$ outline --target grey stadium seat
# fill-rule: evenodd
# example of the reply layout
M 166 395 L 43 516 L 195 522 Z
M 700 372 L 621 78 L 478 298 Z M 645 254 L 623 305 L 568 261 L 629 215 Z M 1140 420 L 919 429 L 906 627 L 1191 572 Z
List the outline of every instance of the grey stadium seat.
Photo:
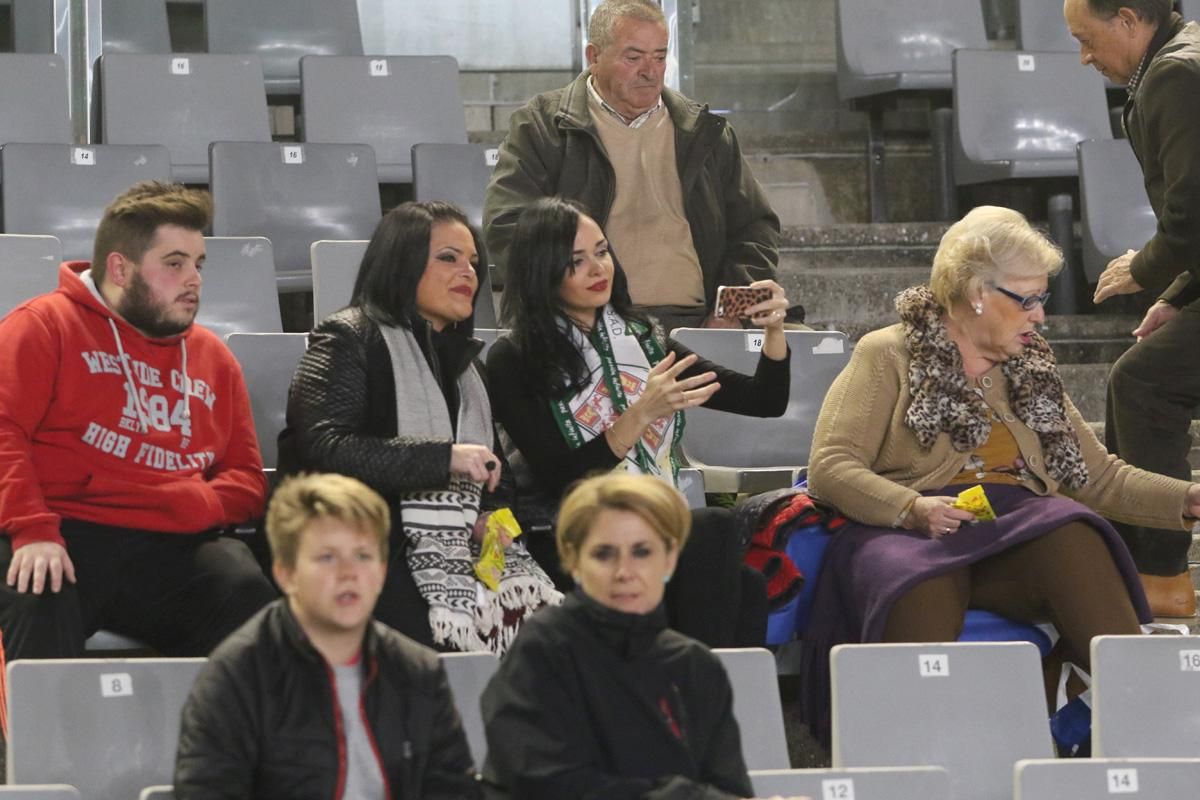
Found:
M 0 144 L 13 142 L 70 144 L 73 135 L 70 118 L 66 68 L 62 57 L 54 54 L 25 54 L 1 53 L 0 58 Z
M 48 54 L 55 52 L 55 40 L 54 7 L 53 0 L 11 0 L 12 12 L 14 50 L 19 53 L 31 53 Z
M 241 366 L 250 397 L 256 432 L 265 470 L 274 470 L 277 465 L 277 440 L 286 423 L 286 410 L 288 391 L 292 378 L 307 347 L 308 333 L 231 333 L 226 338 L 226 342 Z
M 783 769 L 790 767 L 774 655 L 764 648 L 729 648 L 712 650 L 725 668 L 733 691 L 734 714 L 740 730 L 743 755 L 749 770 Z
M 460 92 L 457 60 L 449 56 L 307 56 L 301 59 L 301 102 L 303 110 L 303 141 L 325 143 L 358 142 L 370 145 L 375 151 L 380 180 L 386 183 L 407 183 L 413 181 L 412 146 L 422 142 L 467 143 L 465 114 Z
M 950 176 L 951 113 L 945 108 L 952 85 L 951 54 L 957 48 L 984 48 L 988 46 L 981 4 L 956 0 L 894 0 L 884 3 L 867 0 L 837 0 L 837 85 L 840 98 L 867 112 L 868 130 L 866 160 L 871 222 L 888 222 L 887 191 L 884 166 L 886 155 L 883 112 L 899 95 L 917 93 L 928 99 L 931 110 L 929 119 L 935 166 L 933 178 L 936 217 L 956 218 L 953 185 Z
M 1079 52 L 1078 42 L 1072 37 L 1064 19 L 1062 4 L 1049 2 L 1045 0 L 1017 0 L 1017 43 L 1019 48 L 1025 51 Z
M 1200 20 L 1200 0 L 1181 0 L 1180 6 L 1183 17 L 1187 20 L 1192 21 L 1196 21 Z
M 17 786 L 0 786 L 0 797 L 4 800 L 80 800 L 81 796 L 79 792 L 75 787 L 64 784 L 45 784 L 41 785 L 29 784 Z
M 951 800 L 950 778 L 946 770 L 940 767 L 884 767 L 872 768 L 769 770 L 751 771 L 750 776 L 756 795 L 762 797 L 782 796 L 786 797 L 803 796 L 833 800 L 844 798 L 858 800 Z
M 204 55 L 140 55 L 118 54 L 102 56 L 98 63 L 100 92 L 99 133 L 102 142 L 121 144 L 164 144 L 170 151 L 173 178 L 190 183 L 205 183 L 209 176 L 209 145 L 215 141 L 271 142 L 266 96 L 262 89 L 262 67 L 258 56 Z
M 209 52 L 229 54 L 259 54 L 262 58 L 267 93 L 294 95 L 300 92 L 300 57 L 307 55 L 362 55 L 363 49 L 357 2 L 353 0 L 207 0 L 205 13 Z
M 349 304 L 363 255 L 368 244 L 368 239 L 356 240 L 321 240 L 311 244 L 310 255 L 313 273 L 313 294 L 314 320 L 319 321 Z
M 206 261 L 204 266 L 200 308 L 196 321 L 222 337 L 234 332 L 280 333 L 282 329 L 271 241 L 261 237 L 206 237 Z
M 1054 754 L 1049 727 L 1040 656 L 1037 646 L 1027 643 L 968 643 L 870 644 L 836 646 L 831 653 L 832 720 L 832 763 L 833 767 L 938 765 L 949 770 L 955 800 L 1006 800 L 1012 796 L 1013 764 L 1021 758 L 1051 758 Z
M 8 664 L 8 703 L 7 782 L 11 784 L 60 782 L 83 788 L 89 798 L 133 798 L 146 786 L 163 784 L 172 780 L 181 708 L 205 659 L 183 659 L 128 659 L 21 660 Z
M 412 151 L 412 165 L 414 198 L 419 201 L 442 200 L 450 202 L 461 208 L 475 227 L 482 228 L 482 214 L 486 190 L 498 157 L 498 150 L 494 145 L 429 143 L 414 144 Z
M 294 144 L 219 142 L 210 146 L 210 184 L 214 205 L 212 233 L 219 236 L 267 236 L 273 243 L 279 289 L 286 291 L 306 291 L 312 288 L 310 245 L 321 239 L 364 239 L 371 236 L 382 215 L 373 152 L 369 146 L 354 144 Z
M 1112 138 L 1103 78 L 1093 68 L 1080 65 L 1078 55 L 1067 53 L 1031 53 L 995 50 L 958 50 L 954 55 L 955 180 L 959 185 L 1006 179 L 1075 176 L 1078 171 L 1075 149 L 1079 140 Z
M 791 354 L 791 379 L 788 406 L 782 418 L 760 418 L 740 416 L 702 408 L 688 409 L 681 447 L 688 463 L 702 470 L 706 492 L 746 491 L 757 492 L 792 485 L 800 469 L 807 465 L 816 420 L 829 386 L 849 361 L 850 346 L 844 334 L 837 332 L 786 331 Z M 700 356 L 740 372 L 753 375 L 759 356 L 752 343 L 762 338 L 761 330 L 676 329 L 671 336 Z
M 1128 759 L 1079 758 L 1075 759 L 1021 760 L 1015 766 L 1015 785 L 1014 800 L 1110 800 L 1114 796 L 1127 795 L 1149 798 L 1182 798 L 1193 796 L 1200 785 L 1200 759 Z
M 105 209 L 115 197 L 140 180 L 170 181 L 169 151 L 162 145 L 88 145 L 11 143 L 0 147 L 0 167 L 4 233 L 55 235 L 61 242 L 64 258 L 90 260 L 95 230 Z
M 1130 249 L 1139 250 L 1156 234 L 1157 220 L 1145 191 L 1142 171 L 1127 139 L 1080 141 L 1077 151 L 1079 170 L 1084 271 L 1090 282 L 1095 282 L 1110 261 Z
M 1200 758 L 1200 638 L 1192 636 L 1102 636 L 1093 638 L 1091 648 L 1092 678 L 1092 735 L 1093 755 L 1100 757 Z
M 52 236 L 0 235 L 0 317 L 27 300 L 55 289 L 58 282 L 58 266 L 62 259 L 61 244 Z
M 101 5 L 102 19 L 103 53 L 134 53 L 163 54 L 170 53 L 171 49 L 166 0 L 110 0 Z
M 500 659 L 492 653 L 479 652 L 475 653 L 439 653 L 439 659 L 446 672 L 451 691 L 469 744 L 476 768 L 481 770 L 487 750 L 486 738 L 480 705 L 480 696 L 498 667 Z

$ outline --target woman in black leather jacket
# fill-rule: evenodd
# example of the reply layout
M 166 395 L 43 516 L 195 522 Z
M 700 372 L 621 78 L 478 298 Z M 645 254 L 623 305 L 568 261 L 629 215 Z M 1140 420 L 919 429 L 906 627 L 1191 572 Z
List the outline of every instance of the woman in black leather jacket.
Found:
M 477 580 L 474 570 L 485 522 L 492 509 L 505 505 L 501 482 L 505 466 L 497 453 L 487 392 L 476 358 L 483 344 L 472 337 L 473 302 L 479 283 L 476 270 L 487 263 L 482 241 L 460 210 L 444 202 L 404 203 L 384 217 L 366 249 L 349 306 L 317 324 L 288 394 L 287 425 L 279 441 L 281 472 L 334 471 L 357 478 L 381 494 L 392 505 L 391 563 L 375 617 L 422 643 L 442 649 L 504 651 L 527 612 L 562 598 L 518 540 L 507 549 L 504 571 L 494 590 Z

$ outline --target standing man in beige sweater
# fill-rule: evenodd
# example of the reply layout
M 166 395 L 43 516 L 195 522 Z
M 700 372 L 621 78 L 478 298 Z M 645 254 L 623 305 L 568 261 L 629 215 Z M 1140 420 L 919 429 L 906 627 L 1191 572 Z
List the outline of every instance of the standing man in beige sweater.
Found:
M 705 107 L 663 86 L 669 37 L 666 22 L 658 6 L 647 0 L 607 0 L 594 11 L 588 29 L 587 70 L 567 87 L 537 96 L 514 115 L 487 193 L 484 215 L 488 250 L 502 276 L 518 214 L 527 204 L 543 196 L 559 195 L 583 202 L 605 231 L 628 277 L 632 299 L 642 310 L 658 318 L 665 328 L 700 325 L 709 320 L 718 284 L 742 285 L 773 276 L 778 259 L 779 221 L 744 159 L 731 126 Z

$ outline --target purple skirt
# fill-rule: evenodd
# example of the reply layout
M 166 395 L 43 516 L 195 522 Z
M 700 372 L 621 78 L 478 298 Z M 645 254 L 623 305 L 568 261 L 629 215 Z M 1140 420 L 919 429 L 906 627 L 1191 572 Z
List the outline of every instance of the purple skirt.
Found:
M 828 744 L 830 716 L 829 653 L 836 644 L 880 642 L 893 602 L 920 582 L 974 563 L 1075 521 L 1086 521 L 1101 534 L 1126 585 L 1138 620 L 1144 623 L 1153 620 L 1135 566 L 1123 541 L 1107 521 L 1079 502 L 1059 496 L 1042 497 L 1020 486 L 985 484 L 986 492 L 998 519 L 963 527 L 953 534 L 934 540 L 919 532 L 851 523 L 831 539 L 816 583 L 810 624 L 803 638 L 801 671 L 803 676 L 802 716 L 815 736 Z M 926 495 L 954 495 L 961 487 L 948 487 Z

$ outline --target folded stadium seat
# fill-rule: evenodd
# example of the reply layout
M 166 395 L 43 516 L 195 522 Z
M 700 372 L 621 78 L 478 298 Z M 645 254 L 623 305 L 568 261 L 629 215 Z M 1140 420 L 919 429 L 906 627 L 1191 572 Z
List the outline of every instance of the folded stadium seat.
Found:
M 1000 800 L 1012 797 L 1014 765 L 1020 759 L 1054 757 L 1039 651 L 1029 643 L 841 644 L 831 652 L 832 722 L 832 767 L 937 765 L 947 768 L 956 800 Z
M 429 142 L 467 144 L 465 113 L 460 92 L 457 60 L 449 56 L 306 56 L 300 60 L 303 141 L 324 143 L 361 142 L 374 148 L 381 183 L 408 183 L 413 180 L 412 145 Z
M 783 417 L 761 418 L 736 415 L 700 408 L 688 409 L 681 447 L 687 463 L 703 472 L 705 492 L 760 492 L 794 485 L 801 469 L 807 465 L 816 419 L 829 386 L 849 361 L 850 347 L 845 335 L 839 332 L 809 331 L 786 331 L 791 354 L 791 379 L 789 401 Z M 700 356 L 746 374 L 755 373 L 763 333 L 759 330 L 705 329 L 681 328 L 671 332 L 672 337 Z
M 266 96 L 262 88 L 262 66 L 258 56 L 204 55 L 152 55 L 106 54 L 97 61 L 98 112 L 96 130 L 100 141 L 116 144 L 164 144 L 170 153 L 173 178 L 190 183 L 205 183 L 209 178 L 209 145 L 215 141 L 271 142 Z
M 226 335 L 226 342 L 241 366 L 250 398 L 256 432 L 265 470 L 272 473 L 277 465 L 277 437 L 285 426 L 288 391 L 292 378 L 307 347 L 308 333 L 236 333 Z
M 53 54 L 27 54 L 1 53 L 0 58 L 0 144 L 16 142 L 69 144 L 73 135 L 70 116 L 66 67 L 62 56 Z
M 81 796 L 79 792 L 75 787 L 64 784 L 45 784 L 40 785 L 0 786 L 0 797 L 4 800 L 80 800 Z
M 352 0 L 205 0 L 205 15 L 209 53 L 261 55 L 267 93 L 273 95 L 295 95 L 300 93 L 300 57 L 307 55 L 362 55 L 363 49 L 357 2 Z
M 712 650 L 724 667 L 733 690 L 733 713 L 740 729 L 743 754 L 748 770 L 786 769 L 790 767 L 783 715 L 774 658 L 770 651 L 760 648 L 721 648 Z
M 483 206 L 487 187 L 498 158 L 498 148 L 482 144 L 442 143 L 427 142 L 412 145 L 412 167 L 414 198 L 419 201 L 442 200 L 458 205 L 477 228 L 482 228 Z
M 382 215 L 373 151 L 369 146 L 357 144 L 294 144 L 219 142 L 210 145 L 210 185 L 214 206 L 212 233 L 218 236 L 264 236 L 270 239 L 274 249 L 277 285 L 281 291 L 311 291 L 310 244 L 321 239 L 366 239 L 372 234 Z
M 837 87 L 841 99 L 868 113 L 867 169 L 871 222 L 888 222 L 884 167 L 883 113 L 900 95 L 920 94 L 929 98 L 932 110 L 930 128 L 939 172 L 934 182 L 938 215 L 947 219 L 954 216 L 953 188 L 949 178 L 950 151 L 949 146 L 950 120 L 945 108 L 952 87 L 951 56 L 956 48 L 984 48 L 988 46 L 981 3 L 958 0 L 894 0 L 884 3 L 867 0 L 837 0 Z
M 1190 636 L 1156 635 L 1152 636 L 1102 636 L 1093 638 L 1091 648 L 1092 684 L 1092 753 L 1097 757 L 1124 758 L 1200 758 L 1200 639 Z
M 312 243 L 310 250 L 310 259 L 312 267 L 314 319 L 318 321 L 349 304 L 362 258 L 368 244 L 368 240 L 339 241 L 322 240 Z M 474 322 L 478 333 L 480 328 L 495 328 L 497 323 L 489 270 L 482 268 L 479 272 L 480 282 L 476 297 Z
M 1200 0 L 1181 0 L 1180 5 L 1181 12 L 1185 20 L 1194 21 L 1200 20 Z
M 55 52 L 55 28 L 52 0 L 11 0 L 14 50 L 19 53 L 30 53 L 47 54 Z
M 1200 785 L 1200 759 L 1096 759 L 1021 760 L 1015 766 L 1015 785 L 1014 800 L 1091 800 L 1124 794 L 1150 798 L 1182 798 L 1193 796 Z
M 275 280 L 275 270 L 271 241 L 261 237 L 205 237 L 207 259 L 203 271 L 202 299 L 196 321 L 223 338 L 234 332 L 282 333 L 282 325 Z
M 495 654 L 486 652 L 470 653 L 439 653 L 439 660 L 446 672 L 449 684 L 475 764 L 476 770 L 481 770 L 487 751 L 485 731 L 480 706 L 480 696 L 499 666 L 499 659 Z
M 32 236 L 7 234 L 0 236 L 0 318 L 13 308 L 32 297 L 52 291 L 57 285 L 58 266 L 62 259 L 62 247 L 54 236 Z
M 1080 65 L 1077 54 L 978 50 L 959 50 L 954 53 L 955 180 L 961 185 L 1000 180 L 1077 176 L 1076 144 L 1087 139 L 1106 140 L 1112 137 L 1103 79 L 1093 68 Z
M 1017 0 L 1016 8 L 1017 16 L 1017 45 L 1021 50 L 1028 51 L 1062 52 L 1079 53 L 1079 44 L 1071 35 L 1064 18 L 1062 4 L 1058 3 L 1049 3 L 1044 0 Z
M 1082 141 L 1077 147 L 1080 188 L 1084 272 L 1089 282 L 1095 282 L 1111 260 L 1130 249 L 1138 250 L 1157 233 L 1157 220 L 1145 191 L 1141 168 L 1127 139 Z
M 0 147 L 0 203 L 3 209 L 3 232 L 56 236 L 62 244 L 63 258 L 90 260 L 95 231 L 104 210 L 115 197 L 140 180 L 170 181 L 169 151 L 163 145 L 86 145 L 9 143 Z
M 103 37 L 103 53 L 108 54 L 123 53 L 165 54 L 172 52 L 169 30 L 166 0 L 111 0 L 101 5 L 101 33 Z M 149 101 L 145 107 L 155 107 Z
M 24 660 L 8 663 L 8 699 L 7 782 L 11 784 L 56 782 L 84 788 L 90 798 L 133 798 L 146 786 L 164 784 L 172 780 L 181 708 L 205 659 L 182 659 L 128 659 Z
M 920 767 L 772 770 L 751 771 L 750 776 L 757 797 L 786 797 L 803 796 L 835 800 L 951 800 L 949 775 L 942 767 Z

